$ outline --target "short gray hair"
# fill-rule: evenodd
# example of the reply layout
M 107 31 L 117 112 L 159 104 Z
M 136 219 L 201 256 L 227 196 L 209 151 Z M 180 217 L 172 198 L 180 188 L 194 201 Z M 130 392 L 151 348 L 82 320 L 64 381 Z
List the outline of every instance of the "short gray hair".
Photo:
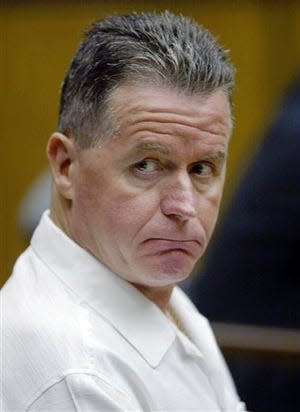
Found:
M 86 33 L 71 63 L 62 86 L 59 115 L 58 130 L 75 140 L 80 148 L 87 148 L 97 143 L 104 135 L 112 134 L 114 126 L 112 120 L 108 121 L 109 98 L 114 90 L 125 82 L 140 81 L 172 87 L 190 94 L 210 93 L 217 89 L 222 88 L 230 100 L 234 83 L 234 69 L 229 60 L 227 51 L 220 47 L 212 34 L 207 30 L 189 18 L 181 15 L 176 16 L 168 11 L 159 14 L 143 13 L 120 16 L 111 16 L 104 20 L 96 21 Z

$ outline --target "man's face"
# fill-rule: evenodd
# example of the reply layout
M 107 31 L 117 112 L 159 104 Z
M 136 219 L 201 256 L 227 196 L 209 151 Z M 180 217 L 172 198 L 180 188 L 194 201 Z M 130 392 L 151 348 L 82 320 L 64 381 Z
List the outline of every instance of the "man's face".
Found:
M 148 86 L 127 85 L 119 88 L 113 95 L 112 103 L 114 111 L 120 122 L 120 134 L 97 147 L 80 151 L 72 169 L 73 183 L 73 194 L 69 222 L 73 238 L 83 247 L 87 249 L 114 272 L 131 283 L 148 287 L 162 287 L 182 280 L 191 272 L 196 261 L 203 253 L 211 236 L 217 218 L 224 182 L 226 161 L 230 130 L 230 108 L 224 92 L 218 91 L 206 97 L 182 95 L 173 90 L 155 88 Z

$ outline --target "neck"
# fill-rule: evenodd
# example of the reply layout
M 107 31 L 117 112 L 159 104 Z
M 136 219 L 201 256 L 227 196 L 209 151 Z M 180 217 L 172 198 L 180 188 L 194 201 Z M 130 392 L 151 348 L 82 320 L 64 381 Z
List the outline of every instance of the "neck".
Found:
M 150 300 L 155 304 L 167 315 L 167 311 L 172 291 L 173 291 L 174 285 L 174 284 L 163 287 L 149 287 L 142 285 L 137 284 L 133 284 L 133 286 L 137 289 Z

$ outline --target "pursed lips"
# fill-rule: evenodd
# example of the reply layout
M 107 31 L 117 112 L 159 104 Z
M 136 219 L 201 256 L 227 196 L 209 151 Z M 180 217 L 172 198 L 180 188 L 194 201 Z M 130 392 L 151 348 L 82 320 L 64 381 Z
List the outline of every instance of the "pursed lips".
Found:
M 148 254 L 162 254 L 167 252 L 176 251 L 181 251 L 194 257 L 198 255 L 201 247 L 201 243 L 197 240 L 192 239 L 190 240 L 166 239 L 164 238 L 152 238 L 145 240 L 142 244 L 146 249 Z

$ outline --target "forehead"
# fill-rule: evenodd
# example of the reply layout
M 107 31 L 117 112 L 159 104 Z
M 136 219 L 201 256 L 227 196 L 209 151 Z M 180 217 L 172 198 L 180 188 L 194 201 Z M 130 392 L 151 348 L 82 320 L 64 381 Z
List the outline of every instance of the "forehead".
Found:
M 207 95 L 189 95 L 174 89 L 163 87 L 135 84 L 126 84 L 121 86 L 113 92 L 110 101 L 110 107 L 113 113 L 113 118 L 118 123 L 120 128 L 128 127 L 132 124 L 138 124 L 148 122 L 152 124 L 154 122 L 172 125 L 177 129 L 182 125 L 192 128 L 198 128 L 204 130 L 209 127 L 211 132 L 226 135 L 231 133 L 231 114 L 230 105 L 227 97 L 223 90 L 217 90 Z
M 197 161 L 201 158 L 207 158 L 212 156 L 217 159 L 222 159 L 226 158 L 231 129 L 231 122 L 230 105 L 224 92 L 219 90 L 206 96 L 190 96 L 171 89 L 137 85 L 124 85 L 113 92 L 109 103 L 111 121 L 116 122 L 114 126 L 118 131 L 97 147 L 91 148 L 91 156 L 96 159 L 94 165 L 96 169 L 101 165 L 108 170 L 108 166 L 116 162 L 122 165 L 148 154 L 152 152 L 175 159 L 188 162 Z M 81 155 L 82 159 L 88 157 Z M 92 164 L 88 158 L 87 163 Z

